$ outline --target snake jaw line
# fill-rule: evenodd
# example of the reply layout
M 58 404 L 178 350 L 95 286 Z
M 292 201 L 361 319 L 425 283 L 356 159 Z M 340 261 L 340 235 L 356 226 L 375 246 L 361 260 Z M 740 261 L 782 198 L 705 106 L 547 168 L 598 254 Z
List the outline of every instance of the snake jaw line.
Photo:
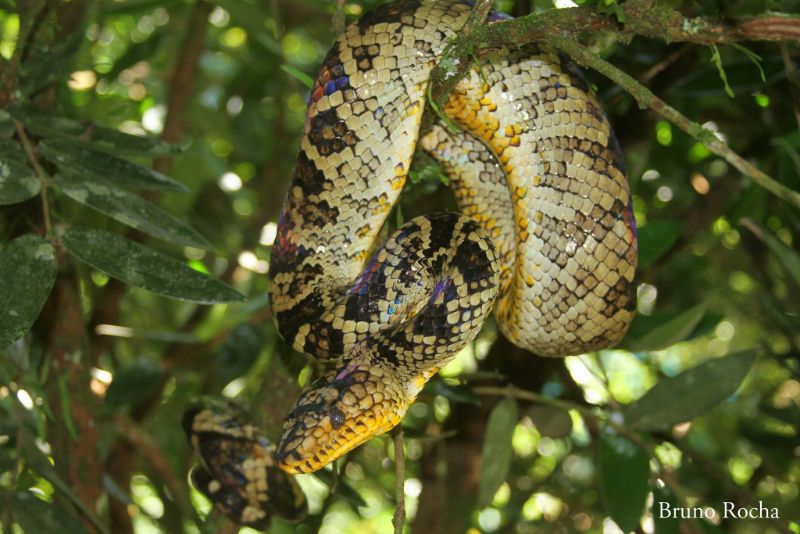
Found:
M 358 364 L 351 362 L 338 369 L 330 372 L 314 383 L 301 397 L 292 411 L 285 419 L 282 436 L 275 454 L 276 466 L 291 474 L 315 472 L 376 435 L 383 434 L 397 425 L 417 395 L 409 396 L 404 388 L 397 387 L 398 382 L 385 368 L 365 363 Z

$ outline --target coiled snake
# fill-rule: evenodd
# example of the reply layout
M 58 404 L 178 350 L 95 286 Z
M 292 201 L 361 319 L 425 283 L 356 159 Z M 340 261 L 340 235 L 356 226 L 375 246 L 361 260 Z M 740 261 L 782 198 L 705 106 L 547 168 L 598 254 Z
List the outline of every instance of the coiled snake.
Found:
M 628 186 L 616 140 L 603 111 L 577 70 L 546 45 L 499 51 L 458 84 L 443 112 L 461 128 L 456 133 L 440 122 L 420 134 L 429 76 L 447 41 L 463 26 L 472 8 L 456 0 L 407 0 L 384 5 L 349 26 L 327 55 L 311 91 L 305 128 L 293 178 L 280 214 L 270 267 L 272 310 L 282 336 L 294 349 L 331 363 L 330 370 L 309 387 L 286 418 L 280 442 L 270 450 L 250 434 L 246 437 L 231 418 L 208 409 L 191 411 L 184 423 L 204 462 L 194 482 L 226 512 L 242 523 L 257 524 L 268 516 L 275 488 L 292 486 L 272 464 L 289 473 L 314 472 L 368 439 L 397 425 L 427 380 L 474 338 L 494 305 L 500 330 L 515 344 L 542 356 L 561 356 L 608 347 L 620 340 L 632 318 L 635 300 L 636 234 Z M 374 243 L 402 189 L 417 145 L 437 159 L 449 176 L 462 214 L 440 213 L 411 219 L 376 249 Z M 259 460 L 245 459 L 242 449 L 256 449 Z M 226 436 L 248 446 L 228 446 Z

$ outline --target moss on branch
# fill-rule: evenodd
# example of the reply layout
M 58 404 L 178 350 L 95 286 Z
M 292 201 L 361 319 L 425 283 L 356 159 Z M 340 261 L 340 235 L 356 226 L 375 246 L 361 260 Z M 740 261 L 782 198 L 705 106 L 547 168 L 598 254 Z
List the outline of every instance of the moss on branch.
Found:
M 440 61 L 432 72 L 429 96 L 431 106 L 439 115 L 453 90 L 480 57 L 498 49 L 513 48 L 532 43 L 549 43 L 564 52 L 577 62 L 600 72 L 633 96 L 642 108 L 650 108 L 686 132 L 778 198 L 800 208 L 800 193 L 786 187 L 755 167 L 732 150 L 711 132 L 670 106 L 634 79 L 579 44 L 577 38 L 585 32 L 610 31 L 625 43 L 637 35 L 672 42 L 686 42 L 704 45 L 733 43 L 750 40 L 771 41 L 800 40 L 800 17 L 786 14 L 769 14 L 744 19 L 726 20 L 706 17 L 688 18 L 672 8 L 654 0 L 630 0 L 621 6 L 622 15 L 619 19 L 602 15 L 590 6 L 552 10 L 486 25 L 483 16 L 474 13 L 458 36 L 447 45 Z M 485 1 L 475 5 L 477 11 Z

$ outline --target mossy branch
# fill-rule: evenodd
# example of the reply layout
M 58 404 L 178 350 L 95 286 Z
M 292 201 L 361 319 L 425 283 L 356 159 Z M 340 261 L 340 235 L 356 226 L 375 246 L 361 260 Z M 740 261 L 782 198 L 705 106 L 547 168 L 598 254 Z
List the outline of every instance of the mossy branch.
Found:
M 735 43 L 741 41 L 800 41 L 800 16 L 778 13 L 738 19 L 727 19 L 707 17 L 688 18 L 670 7 L 654 0 L 628 0 L 621 8 L 623 24 L 615 18 L 602 15 L 590 6 L 552 10 L 487 25 L 482 23 L 483 17 L 473 15 L 457 39 L 447 47 L 439 63 L 432 73 L 433 86 L 431 92 L 434 103 L 441 108 L 449 95 L 472 64 L 475 55 L 503 47 L 517 47 L 527 44 L 546 41 L 554 35 L 574 38 L 586 32 L 612 31 L 625 43 L 637 35 L 672 42 L 688 42 L 705 45 Z M 478 2 L 475 12 L 480 15 Z
M 681 41 L 705 45 L 726 44 L 750 40 L 783 41 L 789 40 L 800 41 L 800 17 L 786 14 L 773 14 L 733 20 L 702 17 L 689 19 L 668 6 L 653 0 L 630 0 L 622 5 L 621 23 L 615 18 L 603 16 L 590 6 L 552 10 L 506 21 L 484 24 L 483 17 L 473 14 L 459 36 L 446 47 L 441 59 L 432 72 L 428 98 L 434 111 L 443 109 L 451 93 L 473 65 L 476 58 L 498 49 L 513 48 L 536 42 L 550 43 L 584 66 L 593 68 L 613 81 L 634 97 L 642 108 L 652 109 L 702 143 L 709 149 L 779 198 L 800 208 L 800 193 L 786 187 L 755 167 L 732 150 L 714 134 L 667 104 L 631 77 L 579 44 L 576 37 L 585 32 L 612 31 L 625 43 L 637 35 L 673 42 Z
M 757 168 L 732 150 L 712 132 L 691 120 L 659 98 L 629 75 L 609 63 L 571 39 L 560 36 L 553 36 L 550 42 L 580 64 L 593 68 L 614 82 L 635 98 L 640 107 L 651 109 L 686 132 L 704 145 L 712 152 L 721 157 L 745 175 L 777 197 L 800 208 L 800 193 L 788 188 Z

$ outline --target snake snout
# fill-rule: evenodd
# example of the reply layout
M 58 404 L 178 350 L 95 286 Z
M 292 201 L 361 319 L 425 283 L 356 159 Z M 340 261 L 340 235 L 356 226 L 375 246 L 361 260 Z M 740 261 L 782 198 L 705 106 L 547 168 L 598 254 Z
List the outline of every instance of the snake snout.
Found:
M 285 419 L 282 436 L 274 455 L 276 465 L 288 473 L 307 473 L 316 471 L 374 436 L 385 432 L 397 425 L 410 403 L 392 387 L 380 368 L 349 364 L 327 374 L 314 383 L 308 391 L 301 396 L 295 407 Z

